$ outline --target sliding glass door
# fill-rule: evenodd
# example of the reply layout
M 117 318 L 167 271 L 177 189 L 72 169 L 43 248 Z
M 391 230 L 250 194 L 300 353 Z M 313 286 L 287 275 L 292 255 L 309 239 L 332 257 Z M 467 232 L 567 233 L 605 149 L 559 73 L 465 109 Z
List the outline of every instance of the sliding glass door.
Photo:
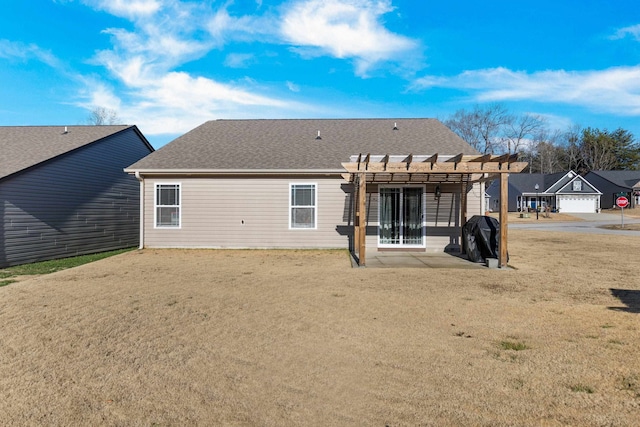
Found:
M 384 246 L 422 246 L 424 242 L 424 229 L 423 220 L 424 216 L 423 187 L 382 187 L 379 191 L 379 245 Z

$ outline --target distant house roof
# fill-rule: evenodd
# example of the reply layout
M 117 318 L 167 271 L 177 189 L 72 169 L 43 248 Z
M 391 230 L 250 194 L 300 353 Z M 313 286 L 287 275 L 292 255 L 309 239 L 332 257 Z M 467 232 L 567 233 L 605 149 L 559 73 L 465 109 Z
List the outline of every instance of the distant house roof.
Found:
M 77 149 L 119 132 L 132 128 L 136 131 L 145 143 L 149 144 L 148 142 L 135 126 L 125 125 L 110 125 L 98 126 L 89 125 L 85 126 L 0 126 L 0 179 Z
M 235 171 L 250 170 L 342 171 L 341 164 L 350 160 L 350 156 L 360 154 L 396 155 L 421 154 L 457 154 L 474 155 L 480 154 L 437 119 L 272 119 L 266 120 L 222 120 L 208 121 L 130 166 L 126 171 Z
M 595 174 L 619 187 L 626 187 L 630 189 L 635 188 L 640 188 L 640 171 L 618 171 L 610 170 L 608 171 L 590 171 L 589 174 Z
M 509 185 L 520 193 L 536 193 L 535 187 L 536 183 L 539 187 L 539 192 L 541 193 L 558 180 L 546 179 L 546 175 L 538 173 L 520 173 L 520 174 L 509 175 Z
M 509 180 L 509 186 L 519 194 L 544 194 L 573 193 L 575 192 L 568 187 L 568 184 L 575 180 L 579 180 L 585 183 L 585 187 L 579 192 L 584 193 L 602 194 L 584 178 L 572 171 L 549 174 L 534 173 L 530 174 L 524 173 L 510 175 Z M 495 181 L 487 188 L 491 195 L 494 193 L 494 187 L 498 185 Z M 539 187 L 538 191 L 534 188 L 537 183 Z

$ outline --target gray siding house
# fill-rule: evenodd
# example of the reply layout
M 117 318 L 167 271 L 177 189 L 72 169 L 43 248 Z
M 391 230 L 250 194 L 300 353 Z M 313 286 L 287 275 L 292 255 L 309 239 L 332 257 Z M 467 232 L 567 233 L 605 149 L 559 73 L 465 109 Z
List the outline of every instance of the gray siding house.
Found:
M 553 209 L 565 213 L 594 213 L 600 210 L 600 198 L 602 194 L 590 181 L 573 171 L 551 174 L 530 174 L 524 173 L 511 176 L 509 180 L 508 199 L 508 210 L 512 212 L 523 211 L 540 207 Z M 490 200 L 488 208 L 496 211 L 500 201 L 499 183 L 495 181 L 488 186 L 486 190 Z
M 0 268 L 25 263 L 67 257 L 139 245 L 139 187 L 135 179 L 122 171 L 124 167 L 151 153 L 154 150 L 136 126 L 36 126 L 0 127 Z
M 619 195 L 624 195 L 629 200 L 630 206 L 628 207 L 634 208 L 640 205 L 640 171 L 628 170 L 630 171 L 590 171 L 584 177 L 588 179 L 602 191 L 602 206 L 605 208 L 611 208 L 615 207 L 615 201 Z
M 477 152 L 436 119 L 298 119 L 294 120 L 216 120 L 205 123 L 128 167 L 125 171 L 138 178 L 143 196 L 141 216 L 141 246 L 155 248 L 353 248 L 354 185 L 342 163 L 357 161 L 426 161 L 439 152 L 438 161 L 456 161 L 455 155 L 479 156 Z M 423 173 L 420 178 L 412 178 L 405 172 L 384 177 L 380 173 L 366 185 L 367 245 L 378 250 L 402 249 L 424 251 L 440 251 L 459 247 L 462 208 L 470 215 L 483 213 L 484 185 L 444 179 L 450 174 L 441 174 L 441 180 L 430 179 Z

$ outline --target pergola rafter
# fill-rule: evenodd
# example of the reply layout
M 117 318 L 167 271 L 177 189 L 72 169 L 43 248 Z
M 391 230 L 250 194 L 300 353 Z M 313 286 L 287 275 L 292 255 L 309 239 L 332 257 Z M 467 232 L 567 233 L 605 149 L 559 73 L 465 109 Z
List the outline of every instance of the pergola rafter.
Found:
M 500 220 L 499 267 L 507 266 L 507 238 L 508 174 L 521 172 L 527 166 L 527 162 L 518 162 L 517 154 L 471 156 L 462 154 L 440 157 L 437 153 L 427 157 L 410 154 L 405 156 L 375 155 L 361 153 L 352 162 L 341 163 L 347 173 L 341 175 L 348 181 L 354 183 L 356 204 L 354 215 L 354 249 L 357 253 L 360 267 L 366 265 L 365 251 L 366 247 L 366 183 L 439 183 L 459 184 L 461 195 L 460 218 L 462 226 L 466 222 L 467 192 L 469 185 L 500 177 Z

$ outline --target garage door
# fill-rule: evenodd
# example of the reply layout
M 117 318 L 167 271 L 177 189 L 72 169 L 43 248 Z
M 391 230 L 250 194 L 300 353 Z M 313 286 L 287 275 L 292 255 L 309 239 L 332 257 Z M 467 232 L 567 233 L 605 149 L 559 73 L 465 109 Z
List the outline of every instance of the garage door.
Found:
M 561 213 L 592 213 L 596 212 L 597 202 L 597 196 L 558 196 L 559 200 L 559 207 Z

